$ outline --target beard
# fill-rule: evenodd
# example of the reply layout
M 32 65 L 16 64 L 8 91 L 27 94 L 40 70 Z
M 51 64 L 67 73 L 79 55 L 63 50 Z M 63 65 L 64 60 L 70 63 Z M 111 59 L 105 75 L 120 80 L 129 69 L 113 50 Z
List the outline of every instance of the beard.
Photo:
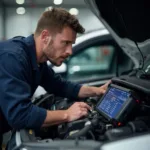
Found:
M 54 48 L 53 43 L 54 43 L 52 39 L 48 44 L 43 50 L 44 56 L 46 59 L 47 60 L 49 60 L 52 64 L 56 66 L 60 66 L 62 63 L 63 62 L 59 63 L 57 60 L 55 54 L 57 50 Z

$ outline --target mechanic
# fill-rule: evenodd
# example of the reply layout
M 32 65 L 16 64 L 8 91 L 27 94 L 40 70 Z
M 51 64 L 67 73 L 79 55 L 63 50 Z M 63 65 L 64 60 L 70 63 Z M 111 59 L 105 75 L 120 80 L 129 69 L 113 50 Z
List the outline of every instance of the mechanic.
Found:
M 92 108 L 83 102 L 77 102 L 72 105 L 69 109 L 65 110 L 60 110 L 52 111 L 43 109 L 45 108 L 40 108 L 32 104 L 31 98 L 38 85 L 40 85 L 45 88 L 45 90 L 58 96 L 65 97 L 72 99 L 83 98 L 91 96 L 98 96 L 102 94 L 106 91 L 109 82 L 104 85 L 100 87 L 95 87 L 83 86 L 72 82 L 66 81 L 59 76 L 55 74 L 52 68 L 48 67 L 46 63 L 48 59 L 53 65 L 60 66 L 65 59 L 69 57 L 72 53 L 72 44 L 75 43 L 77 33 L 84 33 L 84 29 L 79 22 L 75 17 L 65 10 L 61 8 L 54 8 L 50 10 L 43 13 L 38 22 L 34 35 L 30 35 L 28 38 L 22 37 L 16 37 L 0 43 L 0 104 L 1 118 L 3 118 L 0 122 L 2 123 L 1 128 L 1 133 L 2 133 L 11 129 L 17 130 L 25 128 L 37 129 L 43 127 L 50 126 L 55 124 L 59 124 L 63 122 L 69 122 L 80 118 L 87 115 L 88 110 Z

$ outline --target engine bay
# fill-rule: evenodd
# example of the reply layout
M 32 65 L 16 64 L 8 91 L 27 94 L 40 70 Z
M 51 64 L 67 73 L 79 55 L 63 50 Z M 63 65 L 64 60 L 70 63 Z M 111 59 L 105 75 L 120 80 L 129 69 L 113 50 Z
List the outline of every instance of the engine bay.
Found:
M 36 142 L 49 143 L 60 140 L 61 142 L 69 140 L 77 140 L 87 142 L 85 141 L 91 140 L 94 142 L 107 143 L 112 141 L 116 141 L 118 140 L 149 133 L 150 125 L 150 91 L 148 87 L 150 85 L 148 80 L 141 79 L 133 77 L 122 77 L 120 78 L 114 78 L 107 91 L 102 97 L 91 97 L 80 101 L 86 102 L 87 104 L 91 106 L 92 110 L 88 112 L 88 115 L 78 120 L 67 123 L 62 123 L 62 124 L 49 127 L 44 127 L 39 131 L 35 131 L 28 129 L 19 131 L 22 142 Z M 43 107 L 50 110 L 62 110 L 68 108 L 75 102 L 66 98 L 55 97 L 49 94 L 45 94 L 37 98 L 34 102 L 37 106 Z

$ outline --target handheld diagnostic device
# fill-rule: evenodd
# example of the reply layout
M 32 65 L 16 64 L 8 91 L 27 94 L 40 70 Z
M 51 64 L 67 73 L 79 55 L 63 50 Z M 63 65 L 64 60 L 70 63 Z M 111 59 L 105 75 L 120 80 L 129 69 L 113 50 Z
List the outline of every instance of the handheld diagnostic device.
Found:
M 103 116 L 109 120 L 114 120 L 120 122 L 118 121 L 123 121 L 132 109 L 136 104 L 135 101 L 132 96 L 132 91 L 129 89 L 121 87 L 120 86 L 111 84 L 107 91 L 103 96 L 98 103 L 96 107 L 96 110 Z

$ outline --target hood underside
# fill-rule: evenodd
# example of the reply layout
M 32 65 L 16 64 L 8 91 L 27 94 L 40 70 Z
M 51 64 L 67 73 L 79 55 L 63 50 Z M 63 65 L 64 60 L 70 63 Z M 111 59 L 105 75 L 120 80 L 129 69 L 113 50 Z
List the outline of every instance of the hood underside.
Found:
M 88 5 L 90 8 L 100 20 L 112 35 L 117 42 L 127 54 L 134 62 L 135 64 L 135 68 L 137 68 L 143 66 L 143 62 L 148 62 L 150 59 L 150 21 L 149 17 L 150 13 L 150 1 L 148 0 L 85 0 Z

